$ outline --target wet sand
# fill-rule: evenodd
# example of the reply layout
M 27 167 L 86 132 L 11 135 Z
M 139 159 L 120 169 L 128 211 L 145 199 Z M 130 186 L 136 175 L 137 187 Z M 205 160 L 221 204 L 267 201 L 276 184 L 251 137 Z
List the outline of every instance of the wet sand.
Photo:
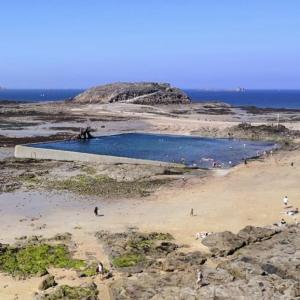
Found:
M 80 196 L 67 192 L 21 191 L 0 195 L 0 216 L 2 221 L 0 242 L 13 242 L 14 238 L 25 235 L 38 234 L 49 237 L 59 232 L 67 232 L 76 233 L 78 229 L 73 229 L 80 227 L 82 232 L 93 232 L 100 230 L 122 231 L 132 227 L 136 227 L 143 231 L 163 231 L 172 233 L 179 242 L 188 244 L 194 247 L 200 246 L 199 242 L 195 240 L 195 233 L 201 231 L 213 231 L 230 230 L 235 232 L 247 225 L 267 225 L 278 221 L 283 217 L 289 222 L 294 222 L 294 218 L 284 215 L 282 198 L 287 194 L 293 207 L 300 207 L 300 192 L 299 188 L 300 170 L 300 154 L 296 152 L 281 152 L 262 161 L 252 161 L 247 166 L 241 165 L 234 168 L 229 172 L 219 172 L 209 177 L 200 179 L 180 180 L 172 187 L 162 188 L 149 197 L 138 199 L 119 199 L 115 201 L 106 200 L 100 197 Z M 104 216 L 96 218 L 93 214 L 93 208 L 97 205 Z M 192 207 L 196 215 L 190 218 L 189 213 Z M 291 161 L 295 162 L 294 167 L 290 166 Z

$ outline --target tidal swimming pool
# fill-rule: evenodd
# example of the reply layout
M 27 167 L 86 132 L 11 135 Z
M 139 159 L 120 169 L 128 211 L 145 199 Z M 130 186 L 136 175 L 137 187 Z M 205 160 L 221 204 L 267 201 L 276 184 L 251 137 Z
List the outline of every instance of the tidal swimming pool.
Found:
M 135 133 L 126 133 L 114 135 L 96 137 L 92 139 L 75 141 L 60 141 L 45 143 L 32 144 L 27 146 L 36 148 L 69 151 L 84 153 L 148 160 L 158 161 L 170 163 L 177 163 L 184 164 L 190 167 L 212 168 L 213 160 L 223 167 L 228 167 L 233 166 L 248 158 L 255 157 L 264 152 L 275 148 L 276 144 L 272 142 L 268 142 L 232 139 L 210 138 L 191 136 Z

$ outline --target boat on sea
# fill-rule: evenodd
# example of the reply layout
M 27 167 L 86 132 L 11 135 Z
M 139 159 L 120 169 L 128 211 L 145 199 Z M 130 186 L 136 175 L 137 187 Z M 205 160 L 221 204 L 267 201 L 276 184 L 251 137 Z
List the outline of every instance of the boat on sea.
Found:
M 239 87 L 234 90 L 237 92 L 245 92 L 246 90 L 246 89 L 242 87 Z

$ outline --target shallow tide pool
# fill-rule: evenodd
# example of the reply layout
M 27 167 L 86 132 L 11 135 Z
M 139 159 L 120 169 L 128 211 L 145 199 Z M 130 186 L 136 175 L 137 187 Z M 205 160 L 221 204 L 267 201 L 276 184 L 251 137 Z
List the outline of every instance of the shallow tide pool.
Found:
M 228 167 L 236 165 L 245 159 L 261 155 L 264 151 L 268 151 L 275 148 L 276 144 L 272 142 L 253 141 L 247 140 L 210 138 L 191 136 L 168 135 L 136 133 L 127 133 L 115 135 L 97 137 L 89 140 L 71 141 L 62 141 L 34 144 L 30 145 L 31 147 L 87 153 L 150 160 L 184 164 L 190 167 L 194 167 L 211 168 L 214 162 L 223 167 Z

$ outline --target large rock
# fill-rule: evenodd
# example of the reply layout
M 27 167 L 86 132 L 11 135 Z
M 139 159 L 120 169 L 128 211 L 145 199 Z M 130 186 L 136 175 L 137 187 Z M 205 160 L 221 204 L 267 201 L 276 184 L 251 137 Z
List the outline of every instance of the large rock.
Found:
M 140 83 L 116 83 L 99 86 L 89 89 L 75 97 L 73 101 L 77 103 L 102 103 L 125 102 L 150 105 L 157 104 L 179 104 L 190 103 L 190 100 L 186 94 L 180 89 L 172 87 L 168 84 L 164 83 L 142 82 Z
M 99 299 L 98 295 L 99 293 L 96 284 L 92 282 L 93 283 L 87 284 L 83 284 L 80 286 L 73 286 L 63 285 L 50 288 L 45 291 L 36 294 L 34 298 L 32 299 L 37 300 L 63 300 L 61 299 L 70 300 L 78 300 L 97 300 Z
M 205 246 L 207 246 L 213 255 L 224 256 L 231 255 L 237 250 L 245 246 L 246 245 L 255 243 L 270 239 L 274 235 L 280 231 L 273 229 L 251 226 L 247 226 L 237 233 L 239 234 L 234 234 L 228 231 L 217 233 L 212 234 L 203 239 L 202 242 Z
M 39 290 L 47 290 L 48 288 L 56 286 L 57 284 L 55 280 L 54 276 L 50 275 L 47 275 L 42 281 L 39 286 Z
M 247 226 L 238 232 L 237 236 L 245 240 L 247 244 L 258 242 L 269 239 L 275 234 L 279 232 L 278 230 L 267 228 L 251 226 L 249 226 L 251 225 Z
M 212 254 L 220 256 L 224 256 L 232 254 L 238 249 L 242 247 L 246 244 L 245 239 L 238 236 L 228 231 L 224 231 L 226 232 L 214 233 L 208 236 L 202 240 L 202 244 L 203 244 L 208 247 Z

